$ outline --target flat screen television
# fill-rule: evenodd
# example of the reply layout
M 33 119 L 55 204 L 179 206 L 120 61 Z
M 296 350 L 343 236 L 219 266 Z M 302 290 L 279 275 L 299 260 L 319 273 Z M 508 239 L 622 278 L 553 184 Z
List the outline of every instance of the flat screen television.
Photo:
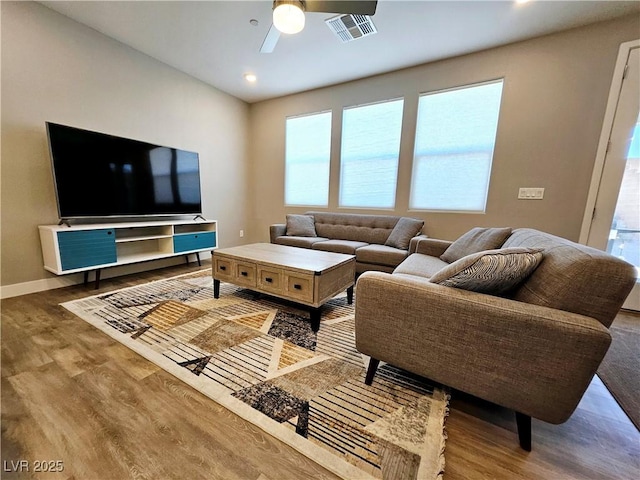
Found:
M 201 214 L 201 193 L 199 169 L 199 158 L 197 153 L 58 124 L 46 122 L 59 215 L 61 219 L 119 217 Z

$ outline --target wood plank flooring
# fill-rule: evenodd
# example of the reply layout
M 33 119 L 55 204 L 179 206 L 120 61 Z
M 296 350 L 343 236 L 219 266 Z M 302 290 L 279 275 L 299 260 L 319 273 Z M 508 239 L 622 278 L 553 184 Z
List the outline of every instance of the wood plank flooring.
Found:
M 309 459 L 208 399 L 59 306 L 61 302 L 200 269 L 194 265 L 167 268 L 124 277 L 103 280 L 99 291 L 76 286 L 3 300 L 1 334 L 1 410 L 2 436 L 0 477 L 4 479 L 233 479 L 253 480 L 304 479 L 333 479 L 338 478 Z M 633 479 L 640 478 L 640 435 L 596 376 L 575 414 L 564 424 L 556 426 L 533 420 L 533 452 L 519 450 L 513 413 L 455 391 L 447 424 L 446 467 L 445 480 L 502 479 Z M 63 461 L 63 472 L 34 473 L 35 460 Z

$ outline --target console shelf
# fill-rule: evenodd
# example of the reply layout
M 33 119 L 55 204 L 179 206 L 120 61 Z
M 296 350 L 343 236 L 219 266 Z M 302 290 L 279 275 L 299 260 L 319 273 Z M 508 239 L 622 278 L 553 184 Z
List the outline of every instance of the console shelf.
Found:
M 120 243 L 135 242 L 153 239 L 168 238 L 173 238 L 173 235 L 160 235 L 156 236 L 140 236 L 134 237 L 120 238 L 116 238 L 116 244 Z
M 176 221 L 159 221 L 94 224 L 68 226 L 64 225 L 45 225 L 39 227 L 45 269 L 57 275 L 85 272 L 85 283 L 89 271 L 96 270 L 96 288 L 99 281 L 99 272 L 103 268 L 166 258 L 182 255 L 196 254 L 199 262 L 199 252 L 214 250 L 217 246 L 217 221 L 200 221 L 178 220 Z

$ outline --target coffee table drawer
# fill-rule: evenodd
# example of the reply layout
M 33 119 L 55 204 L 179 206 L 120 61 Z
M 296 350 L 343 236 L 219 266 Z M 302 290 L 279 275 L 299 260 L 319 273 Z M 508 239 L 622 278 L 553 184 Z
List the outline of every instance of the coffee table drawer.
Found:
M 241 285 L 252 287 L 256 287 L 256 266 L 254 263 L 238 261 L 235 265 L 235 269 L 234 282 Z
M 293 299 L 309 302 L 313 302 L 314 275 L 306 275 L 298 273 L 292 273 L 284 271 L 284 279 L 286 294 Z
M 258 288 L 275 293 L 284 293 L 283 282 L 283 270 L 271 267 L 263 267 L 259 265 L 258 270 L 257 284 Z
M 225 281 L 225 280 L 229 281 L 233 279 L 234 273 L 234 262 L 228 259 L 222 258 L 216 258 L 214 254 L 214 270 L 213 274 L 214 278 Z

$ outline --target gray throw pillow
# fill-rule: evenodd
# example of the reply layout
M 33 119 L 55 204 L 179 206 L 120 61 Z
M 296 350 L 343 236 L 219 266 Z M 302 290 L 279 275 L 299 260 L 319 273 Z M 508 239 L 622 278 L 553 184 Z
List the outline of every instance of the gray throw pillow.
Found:
M 500 248 L 506 240 L 511 234 L 512 230 L 510 227 L 500 228 L 491 228 L 475 227 L 454 241 L 440 257 L 441 260 L 451 263 L 473 253 Z
M 499 295 L 504 294 L 515 288 L 530 276 L 544 258 L 541 249 L 515 247 L 474 253 L 459 260 L 441 269 L 428 280 L 432 283 L 493 295 Z
M 384 245 L 406 250 L 409 248 L 410 240 L 422 230 L 425 221 L 406 217 L 401 217 L 393 229 Z
M 286 235 L 290 236 L 313 237 L 317 236 L 315 228 L 314 217 L 307 215 L 302 215 L 288 214 L 286 217 Z

